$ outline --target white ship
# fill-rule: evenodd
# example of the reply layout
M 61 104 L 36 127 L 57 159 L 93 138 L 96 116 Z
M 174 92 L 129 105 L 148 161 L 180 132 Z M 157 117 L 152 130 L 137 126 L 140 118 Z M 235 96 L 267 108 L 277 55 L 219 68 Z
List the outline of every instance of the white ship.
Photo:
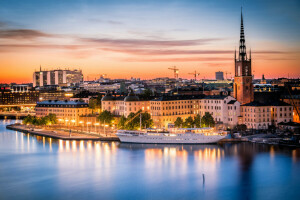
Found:
M 128 143 L 137 143 L 160 144 L 158 143 L 165 144 L 199 144 L 216 143 L 227 136 L 225 132 L 218 132 L 211 128 L 182 128 L 180 129 L 171 129 L 170 131 L 156 130 L 155 129 L 142 131 L 120 130 L 115 134 L 118 136 L 121 142 Z

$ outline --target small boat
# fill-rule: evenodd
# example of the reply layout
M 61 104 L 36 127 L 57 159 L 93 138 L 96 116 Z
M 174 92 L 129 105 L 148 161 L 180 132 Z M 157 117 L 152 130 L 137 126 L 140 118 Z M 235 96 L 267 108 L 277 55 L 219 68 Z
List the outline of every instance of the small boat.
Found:
M 217 131 L 213 128 L 181 128 L 179 129 L 171 129 L 167 131 L 159 129 L 148 129 L 139 131 L 129 130 L 118 130 L 116 134 L 119 138 L 121 142 L 128 143 L 136 143 L 159 144 L 201 144 L 216 143 L 223 139 L 227 136 L 227 132 Z

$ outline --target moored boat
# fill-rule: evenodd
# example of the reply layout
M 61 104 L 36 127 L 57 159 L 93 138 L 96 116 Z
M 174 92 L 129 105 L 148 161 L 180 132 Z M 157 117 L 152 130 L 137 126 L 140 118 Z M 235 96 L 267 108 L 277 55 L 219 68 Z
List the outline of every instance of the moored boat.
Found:
M 217 131 L 213 128 L 183 128 L 179 129 L 171 129 L 168 131 L 157 129 L 150 129 L 138 131 L 130 130 L 118 130 L 116 134 L 119 138 L 121 142 L 130 143 L 147 143 L 160 144 L 158 143 L 165 144 L 199 144 L 216 143 L 222 139 L 226 137 L 226 133 L 221 131 Z

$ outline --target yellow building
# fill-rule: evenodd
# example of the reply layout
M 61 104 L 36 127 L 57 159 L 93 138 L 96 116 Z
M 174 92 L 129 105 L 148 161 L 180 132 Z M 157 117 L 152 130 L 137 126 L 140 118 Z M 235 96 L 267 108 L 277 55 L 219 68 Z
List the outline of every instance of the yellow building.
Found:
M 60 123 L 63 123 L 67 125 L 78 125 L 79 123 L 79 117 L 85 115 L 91 114 L 91 110 L 88 108 L 88 104 L 86 103 L 81 102 L 77 101 L 67 101 L 47 100 L 49 101 L 38 102 L 36 106 L 36 116 L 38 117 L 42 117 L 46 116 L 50 114 L 55 114 Z
M 200 101 L 203 97 L 202 95 L 196 96 L 184 95 L 186 96 L 165 96 L 159 97 L 150 101 L 150 113 L 152 117 L 155 126 L 160 127 L 167 127 L 169 123 L 170 124 L 174 123 L 178 117 L 180 117 L 184 120 L 190 116 L 193 117 L 199 114 L 199 107 Z

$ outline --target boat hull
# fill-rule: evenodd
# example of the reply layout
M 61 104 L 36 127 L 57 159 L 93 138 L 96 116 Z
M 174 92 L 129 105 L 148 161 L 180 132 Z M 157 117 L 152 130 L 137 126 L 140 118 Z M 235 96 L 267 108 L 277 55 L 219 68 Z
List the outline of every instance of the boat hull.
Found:
M 218 135 L 208 136 L 197 134 L 186 134 L 183 136 L 158 136 L 140 135 L 136 136 L 121 134 L 117 134 L 121 142 L 126 143 L 134 143 L 155 144 L 211 144 L 216 143 L 225 138 L 227 136 L 223 135 Z

